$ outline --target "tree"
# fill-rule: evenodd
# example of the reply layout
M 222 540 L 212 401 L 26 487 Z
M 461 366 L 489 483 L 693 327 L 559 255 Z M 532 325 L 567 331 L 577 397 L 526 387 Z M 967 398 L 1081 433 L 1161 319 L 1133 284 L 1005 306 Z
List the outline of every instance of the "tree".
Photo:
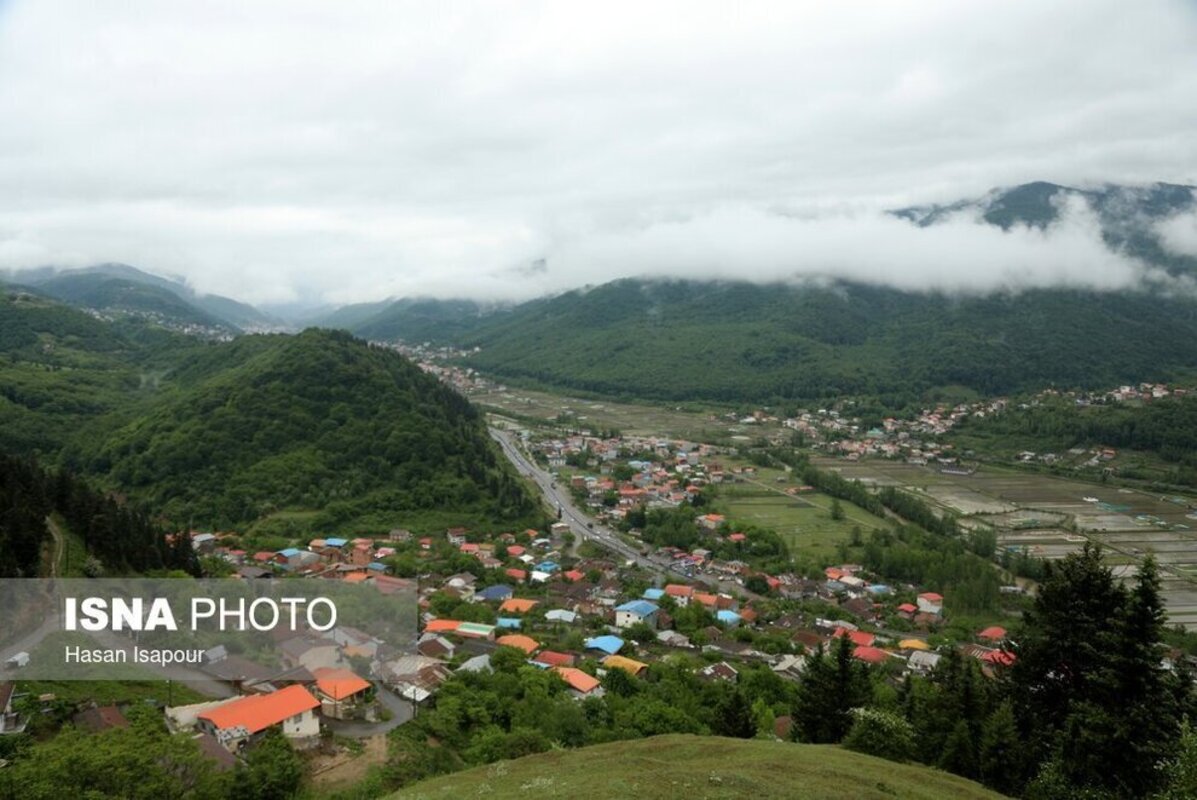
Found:
M 756 725 L 754 721 L 752 710 L 747 699 L 741 690 L 737 687 L 725 694 L 716 708 L 714 718 L 715 722 L 714 732 L 718 735 L 736 738 L 752 738 L 756 733 Z
M 286 739 L 278 729 L 272 729 L 250 749 L 246 759 L 246 764 L 236 782 L 245 789 L 246 796 L 255 800 L 285 800 L 295 795 L 303 776 L 303 762 Z
M 845 517 L 845 513 L 842 504 L 838 498 L 833 498 L 830 508 L 830 516 L 832 520 L 839 521 L 843 520 Z
M 1009 702 L 1003 702 L 989 717 L 983 728 L 979 754 L 979 768 L 981 780 L 987 785 L 1002 793 L 1012 794 L 1018 789 L 1018 776 L 1022 774 L 1021 763 L 1022 757 L 1021 744 L 1012 706 Z
M 801 741 L 811 743 L 839 743 L 852 725 L 851 709 L 867 705 L 871 696 L 870 678 L 865 664 L 851 657 L 851 644 L 846 636 L 837 640 L 835 655 L 829 655 L 820 650 L 808 660 L 801 679 L 793 714 L 795 735 Z

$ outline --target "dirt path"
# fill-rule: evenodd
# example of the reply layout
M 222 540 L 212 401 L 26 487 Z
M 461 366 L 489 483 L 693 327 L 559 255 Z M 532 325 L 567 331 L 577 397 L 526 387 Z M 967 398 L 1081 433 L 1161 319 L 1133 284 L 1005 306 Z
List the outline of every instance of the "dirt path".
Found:
M 361 754 L 335 757 L 331 762 L 315 766 L 312 781 L 316 786 L 323 787 L 343 786 L 355 783 L 364 778 L 370 767 L 383 764 L 387 756 L 387 741 L 385 733 L 362 740 L 364 748 Z
M 57 524 L 51 516 L 46 516 L 45 521 L 46 525 L 54 541 L 54 550 L 50 565 L 50 573 L 49 577 L 53 578 L 58 576 L 60 565 L 65 554 L 66 546 L 66 542 L 65 537 Z

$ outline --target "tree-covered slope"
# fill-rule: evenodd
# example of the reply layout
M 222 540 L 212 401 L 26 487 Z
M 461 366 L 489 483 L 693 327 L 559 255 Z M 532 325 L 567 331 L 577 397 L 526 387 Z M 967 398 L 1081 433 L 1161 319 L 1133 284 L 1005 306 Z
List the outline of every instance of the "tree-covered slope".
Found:
M 421 782 L 407 788 L 393 797 L 438 799 L 480 796 L 515 799 L 533 794 L 582 800 L 623 797 L 651 800 L 682 797 L 705 798 L 759 798 L 829 800 L 867 798 L 913 800 L 948 798 L 996 800 L 1002 796 L 965 779 L 919 765 L 899 764 L 829 746 L 684 735 L 666 735 L 645 739 L 610 743 L 573 750 L 559 750 L 503 762 Z
M 1149 294 L 1040 290 L 976 297 L 913 293 L 863 285 L 803 286 L 624 280 L 535 302 L 489 316 L 474 332 L 458 337 L 459 343 L 482 348 L 469 364 L 503 376 L 599 393 L 665 399 L 702 398 L 731 401 L 826 397 L 845 394 L 915 395 L 935 386 L 962 385 L 989 394 L 1050 385 L 1093 386 L 1164 377 L 1197 365 L 1197 302 Z
M 534 511 L 532 501 L 501 463 L 487 436 L 480 416 L 466 400 L 395 353 L 371 347 L 343 332 L 309 330 L 299 335 L 247 337 L 207 349 L 177 364 L 171 390 L 142 416 L 112 434 L 87 462 L 88 469 L 131 491 L 175 519 L 214 525 L 246 523 L 282 509 L 319 510 L 318 524 L 327 530 L 379 529 L 420 518 L 464 522 L 518 521 Z
M 404 298 L 388 304 L 376 312 L 362 319 L 355 320 L 338 317 L 325 324 L 330 327 L 344 325 L 358 335 L 369 340 L 380 341 L 404 340 L 413 343 L 428 341 L 446 342 L 454 340 L 474 329 L 486 318 L 489 309 L 470 300 L 447 300 L 423 298 Z

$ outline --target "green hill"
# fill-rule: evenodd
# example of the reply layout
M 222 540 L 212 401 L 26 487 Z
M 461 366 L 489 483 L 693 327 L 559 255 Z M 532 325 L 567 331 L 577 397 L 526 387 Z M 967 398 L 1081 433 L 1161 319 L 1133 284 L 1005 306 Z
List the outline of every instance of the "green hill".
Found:
M 669 798 L 718 799 L 764 798 L 820 800 L 939 800 L 943 798 L 986 800 L 1002 797 L 969 780 L 917 765 L 902 765 L 835 747 L 685 735 L 668 735 L 570 750 L 561 750 L 488 765 L 415 784 L 393 796 L 405 800 L 453 800 L 464 797 L 564 797 L 576 800 L 604 800 L 617 797 L 650 800 Z
M 413 343 L 428 341 L 452 341 L 474 329 L 485 319 L 488 309 L 475 302 L 466 300 L 446 300 L 422 298 L 404 298 L 388 304 L 373 314 L 358 320 L 346 320 L 345 315 L 333 316 L 334 320 L 346 325 L 356 334 L 370 340 L 379 341 L 403 340 Z
M 371 347 L 345 333 L 312 329 L 295 336 L 250 336 L 194 353 L 176 363 L 170 386 L 139 418 L 110 434 L 85 462 L 87 469 L 130 491 L 172 518 L 217 526 L 249 523 L 282 510 L 320 511 L 313 523 L 323 530 L 384 530 L 396 524 L 478 524 L 520 521 L 532 513 L 535 505 L 496 454 L 478 413 L 465 399 L 394 352 Z
M 468 364 L 506 378 L 604 394 L 671 400 L 765 401 L 782 398 L 815 399 L 839 395 L 877 395 L 908 402 L 936 386 L 964 386 L 989 395 L 1047 386 L 1104 386 L 1123 382 L 1166 378 L 1197 363 L 1197 302 L 1152 294 L 1041 290 L 976 297 L 906 292 L 864 285 L 804 286 L 623 280 L 534 302 L 486 317 L 474 331 L 457 337 L 457 343 L 482 348 Z

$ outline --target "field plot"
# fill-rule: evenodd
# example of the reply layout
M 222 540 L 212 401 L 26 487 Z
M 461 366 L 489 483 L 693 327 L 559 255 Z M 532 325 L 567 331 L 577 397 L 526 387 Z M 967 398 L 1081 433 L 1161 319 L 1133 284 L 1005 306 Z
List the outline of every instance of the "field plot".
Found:
M 1087 539 L 1106 547 L 1107 561 L 1124 581 L 1134 577 L 1139 559 L 1153 552 L 1163 573 L 1162 593 L 1172 622 L 1197 630 L 1197 516 L 1197 499 L 1178 496 L 1159 496 L 1145 491 L 996 468 L 983 468 L 971 475 L 946 474 L 929 467 L 882 461 L 849 462 L 821 457 L 815 464 L 874 486 L 900 486 L 966 517 L 966 521 L 989 524 L 997 529 L 1000 547 L 1017 547 L 1041 558 L 1058 559 L 1080 548 Z M 985 508 L 990 503 L 1001 511 Z
M 804 494 L 800 497 L 789 496 L 768 486 L 755 483 L 724 485 L 719 491 L 719 505 L 731 521 L 773 529 L 785 540 L 793 555 L 833 555 L 837 544 L 849 541 L 853 527 L 859 527 L 865 536 L 875 527 L 886 527 L 884 521 L 849 503 L 841 503 L 846 518 L 839 520 L 830 519 L 831 498 L 817 494 Z
M 550 421 L 564 415 L 583 427 L 594 429 L 616 429 L 628 434 L 649 435 L 703 441 L 725 439 L 742 427 L 720 418 L 718 409 L 696 408 L 593 400 L 573 397 L 566 397 L 522 389 L 471 394 L 470 399 L 477 404 L 506 412 Z M 748 432 L 755 436 L 762 434 L 754 430 Z M 778 430 L 781 426 L 773 425 L 772 430 Z

